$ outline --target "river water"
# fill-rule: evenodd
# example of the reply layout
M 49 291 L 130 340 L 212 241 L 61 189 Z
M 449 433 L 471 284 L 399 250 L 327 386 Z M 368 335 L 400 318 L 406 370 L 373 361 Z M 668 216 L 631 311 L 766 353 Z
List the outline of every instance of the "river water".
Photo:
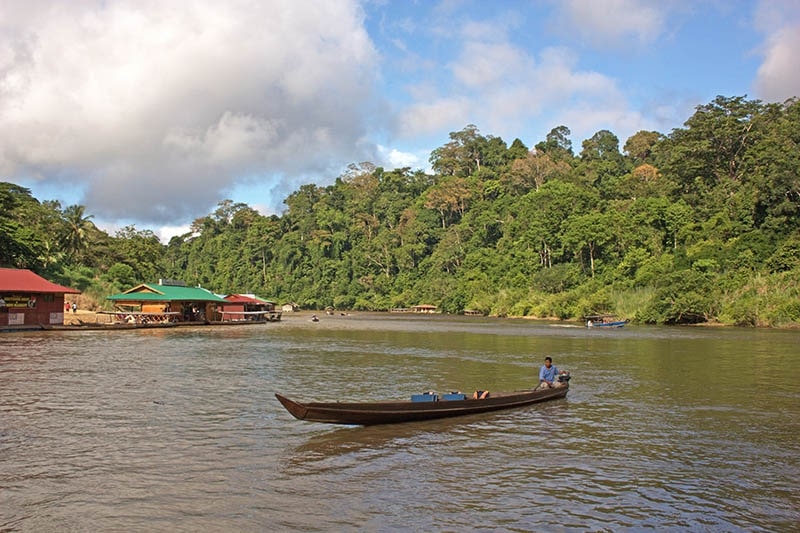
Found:
M 634 326 L 610 331 L 522 320 L 408 315 L 357 314 L 324 316 L 315 324 L 302 314 L 264 325 L 146 330 L 21 333 L 0 335 L 0 531 L 614 531 L 651 529 L 662 531 L 796 531 L 800 522 L 800 332 L 744 329 L 665 328 Z M 507 390 L 532 387 L 545 354 L 573 374 L 568 398 L 521 409 L 439 421 L 374 427 L 341 427 L 294 420 L 273 397 L 276 391 L 300 400 L 365 400 L 406 398 L 419 391 Z

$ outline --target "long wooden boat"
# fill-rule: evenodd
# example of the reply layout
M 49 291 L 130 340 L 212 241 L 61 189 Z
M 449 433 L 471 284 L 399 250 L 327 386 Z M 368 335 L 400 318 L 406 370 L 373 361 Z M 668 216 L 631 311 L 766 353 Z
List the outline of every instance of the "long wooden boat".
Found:
M 621 321 L 616 321 L 590 324 L 588 327 L 603 327 L 620 328 L 625 326 L 629 322 L 626 320 L 619 320 Z
M 362 425 L 390 424 L 453 417 L 521 407 L 537 403 L 565 397 L 568 391 L 569 385 L 566 381 L 561 387 L 548 389 L 533 389 L 510 392 L 491 392 L 487 399 L 469 399 L 421 401 L 347 402 L 315 402 L 303 403 L 295 401 L 277 393 L 275 395 L 279 402 L 296 418 L 300 420 L 333 424 Z
M 619 320 L 613 315 L 589 315 L 584 317 L 586 321 L 586 326 L 590 328 L 602 327 L 619 328 L 624 327 L 630 320 Z

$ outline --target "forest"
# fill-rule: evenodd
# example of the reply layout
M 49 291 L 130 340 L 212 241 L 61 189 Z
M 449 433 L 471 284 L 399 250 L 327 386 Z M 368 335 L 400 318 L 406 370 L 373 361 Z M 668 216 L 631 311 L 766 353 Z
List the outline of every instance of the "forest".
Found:
M 329 185 L 304 184 L 286 198 L 282 215 L 264 216 L 246 204 L 221 199 L 215 211 L 193 222 L 190 231 L 163 244 L 153 232 L 129 226 L 110 235 L 96 227 L 85 207 L 34 198 L 27 188 L 0 181 L 0 266 L 29 269 L 55 282 L 81 289 L 84 306 L 109 308 L 105 296 L 165 277 L 221 293 L 252 293 L 278 303 L 294 302 L 302 308 L 379 311 L 428 303 L 447 313 L 478 311 L 489 316 L 577 319 L 590 314 L 611 313 L 634 322 L 656 324 L 721 324 L 756 327 L 797 327 L 800 323 L 800 100 L 794 98 L 780 104 L 719 95 L 710 103 L 698 106 L 682 126 L 666 134 L 639 130 L 622 144 L 613 132 L 603 129 L 573 148 L 568 126 L 558 126 L 531 148 L 518 138 L 508 143 L 469 124 L 430 153 L 430 172 L 408 168 L 384 169 L 369 162 L 353 163 Z

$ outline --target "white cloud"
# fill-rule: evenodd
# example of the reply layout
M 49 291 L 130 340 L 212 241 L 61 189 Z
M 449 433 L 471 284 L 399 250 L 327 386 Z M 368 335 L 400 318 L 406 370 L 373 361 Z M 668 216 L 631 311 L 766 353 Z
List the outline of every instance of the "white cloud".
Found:
M 568 123 L 575 133 L 592 135 L 599 129 L 630 125 L 635 114 L 628 109 L 628 104 L 615 80 L 595 71 L 579 69 L 576 55 L 564 48 L 544 48 L 535 57 L 529 52 L 506 42 L 498 42 L 494 37 L 491 42 L 469 41 L 464 43 L 460 54 L 449 66 L 454 74 L 454 84 L 439 91 L 447 94 L 430 99 L 430 86 L 418 93 L 429 97 L 410 106 L 401 119 L 403 135 L 411 138 L 439 131 L 458 131 L 468 124 L 479 124 L 494 135 L 506 136 L 510 139 L 521 135 L 529 124 L 548 120 L 560 122 L 550 124 L 546 129 Z M 563 118 L 550 116 L 551 110 L 565 107 L 574 109 L 599 110 L 603 113 L 590 112 L 585 115 L 571 114 Z M 566 122 L 567 117 L 576 122 Z
M 764 100 L 781 102 L 791 97 L 800 96 L 800 62 L 797 58 L 797 51 L 800 47 L 800 3 L 772 0 L 759 2 L 755 15 L 755 26 L 765 34 L 765 42 L 761 49 L 764 59 L 758 71 L 754 86 L 759 98 Z
M 533 67 L 532 63 L 522 50 L 507 43 L 502 43 L 472 41 L 465 43 L 460 58 L 451 66 L 456 81 L 468 88 L 486 88 L 501 83 L 513 83 L 517 73 L 528 71 Z
M 169 242 L 173 237 L 187 234 L 190 230 L 190 225 L 185 225 L 173 226 L 168 225 L 164 226 L 161 226 L 158 230 L 154 232 L 158 236 L 160 241 L 165 244 Z
M 430 165 L 426 162 L 430 153 L 421 154 L 417 154 L 383 146 L 379 146 L 379 154 L 381 158 L 385 163 L 387 169 L 391 169 L 408 167 L 413 170 L 420 169 L 424 169 Z
M 797 52 L 800 48 L 800 24 L 793 27 L 783 28 L 770 36 L 767 43 L 764 60 L 758 71 L 757 78 L 755 84 L 759 97 L 768 101 L 783 101 L 791 97 L 800 96 L 800 63 L 797 57 Z
M 263 2 L 162 2 L 155 0 L 52 3 L 7 0 L 0 5 L 0 130 L 14 134 L 0 136 L 0 174 L 6 179 L 75 180 L 87 186 L 83 204 L 100 218 L 125 218 L 161 223 L 201 215 L 244 176 L 274 181 L 285 175 L 324 173 L 375 149 L 362 142 L 370 123 L 366 114 L 379 107 L 366 105 L 372 98 L 377 56 L 363 25 L 363 14 L 356 0 L 300 3 L 290 0 Z
M 399 134 L 407 138 L 412 138 L 426 135 L 444 130 L 451 129 L 456 125 L 464 125 L 469 121 L 469 117 L 473 111 L 475 103 L 468 98 L 458 95 L 448 97 L 442 97 L 415 103 L 405 109 L 399 119 Z
M 562 30 L 576 33 L 584 40 L 597 47 L 604 48 L 610 45 L 616 47 L 633 39 L 637 42 L 643 44 L 654 42 L 663 32 L 665 21 L 664 11 L 666 4 L 644 0 L 565 0 L 554 5 L 561 11 L 557 16 L 563 24 Z

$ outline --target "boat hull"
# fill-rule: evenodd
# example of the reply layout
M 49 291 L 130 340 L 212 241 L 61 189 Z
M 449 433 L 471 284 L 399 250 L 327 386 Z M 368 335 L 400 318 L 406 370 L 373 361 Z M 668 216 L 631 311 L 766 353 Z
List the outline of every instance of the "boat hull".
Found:
M 614 321 L 616 322 L 599 323 L 595 323 L 587 327 L 594 328 L 598 328 L 602 327 L 611 328 L 620 328 L 625 326 L 629 322 L 625 321 Z
M 275 395 L 281 404 L 296 418 L 300 420 L 324 423 L 352 425 L 367 425 L 390 424 L 446 418 L 521 407 L 533 404 L 565 397 L 569 388 L 566 382 L 563 387 L 548 389 L 493 393 L 487 399 L 479 400 L 468 399 L 462 400 L 442 400 L 431 402 L 420 402 L 404 401 L 353 403 L 339 402 L 325 403 L 317 402 L 303 403 L 292 400 L 280 394 Z
M 628 319 L 620 320 L 614 315 L 610 314 L 604 314 L 602 315 L 587 315 L 583 317 L 585 321 L 585 325 L 590 328 L 620 328 L 625 326 L 629 321 Z

